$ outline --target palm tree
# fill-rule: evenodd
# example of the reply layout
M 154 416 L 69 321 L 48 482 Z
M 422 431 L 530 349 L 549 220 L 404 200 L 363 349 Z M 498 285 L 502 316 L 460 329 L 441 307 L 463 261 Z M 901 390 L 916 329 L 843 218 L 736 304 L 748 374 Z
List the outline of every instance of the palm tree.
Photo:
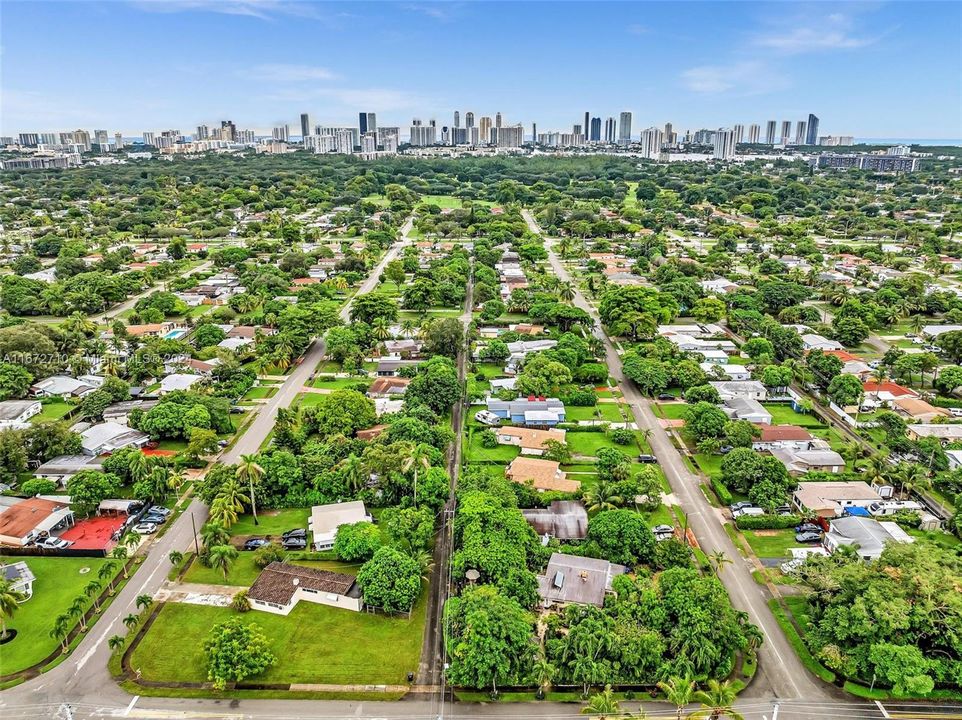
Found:
M 727 716 L 733 720 L 744 720 L 743 716 L 736 711 L 733 706 L 737 693 L 735 689 L 729 681 L 720 682 L 716 679 L 709 679 L 707 690 L 699 690 L 693 694 L 693 700 L 701 704 L 703 709 L 695 712 L 689 717 L 696 718 L 710 718 L 710 720 L 717 720 L 723 716 Z
M 116 546 L 111 552 L 111 556 L 119 560 L 125 560 L 128 556 L 128 551 L 126 547 L 122 546 Z M 127 563 L 121 563 L 122 571 L 125 579 L 128 578 Z
M 81 632 L 86 632 L 87 628 L 85 615 L 86 613 L 86 596 L 79 596 L 74 599 L 67 612 L 70 616 L 79 620 L 80 628 Z
M 116 564 L 113 562 L 108 562 L 103 564 L 98 572 L 98 579 L 107 583 L 109 596 L 113 596 L 115 592 L 113 581 Z
M 614 509 L 623 504 L 623 499 L 617 495 L 614 485 L 604 480 L 599 480 L 595 485 L 584 492 L 583 498 L 589 513 L 594 512 Z
M 89 336 L 95 332 L 97 326 L 86 314 L 79 311 L 74 311 L 71 315 L 67 317 L 63 323 L 63 327 L 69 332 L 81 334 Z
M 200 533 L 201 539 L 206 547 L 210 547 L 227 544 L 230 539 L 230 534 L 224 526 L 214 521 L 205 524 L 202 528 Z
M 168 557 L 172 565 L 179 565 L 183 561 L 184 555 L 182 552 L 174 550 L 169 553 Z
M 250 499 L 242 493 L 240 486 L 235 479 L 229 479 L 221 488 L 211 507 L 210 516 L 212 520 L 219 522 L 228 528 L 237 522 L 238 515 L 244 508 L 245 503 L 249 503 Z
M 70 630 L 70 618 L 66 615 L 60 615 L 55 620 L 49 636 L 56 639 L 60 642 L 62 651 L 65 655 L 69 647 L 67 642 L 67 638 Z
M 4 579 L 0 581 L 0 639 L 6 639 L 8 633 L 7 624 L 13 617 L 19 608 L 19 604 L 23 602 L 27 599 L 27 594 L 13 588 L 13 584 L 8 580 Z
M 675 676 L 670 677 L 665 681 L 657 683 L 657 687 L 664 693 L 667 702 L 676 706 L 677 716 L 677 720 L 681 720 L 683 709 L 692 702 L 692 698 L 695 690 L 695 682 L 687 675 L 683 677 Z
M 417 563 L 420 570 L 420 577 L 422 582 L 426 583 L 430 581 L 430 572 L 434 564 L 434 558 L 427 550 L 421 549 L 415 551 L 412 547 L 409 552 L 411 558 Z
M 597 716 L 600 720 L 621 714 L 619 703 L 615 697 L 611 686 L 609 683 L 602 692 L 594 694 L 582 710 L 582 714 L 587 714 Z
M 153 602 L 153 597 L 147 594 L 143 594 L 136 597 L 136 606 L 139 610 L 150 606 Z
M 426 470 L 430 468 L 430 461 L 431 455 L 430 448 L 426 445 L 422 443 L 405 449 L 404 454 L 405 456 L 402 462 L 401 467 L 402 472 L 406 473 L 413 470 L 414 492 L 414 504 L 417 508 L 417 486 L 419 469 L 422 467 Z
M 209 549 L 208 556 L 208 562 L 211 568 L 220 570 L 223 574 L 225 581 L 232 566 L 239 554 L 236 548 L 229 545 L 217 545 Z
M 707 556 L 717 575 L 721 574 L 724 564 L 731 564 L 733 561 L 729 558 L 723 550 L 716 550 Z
M 387 319 L 383 317 L 376 317 L 372 324 L 372 336 L 379 341 L 384 341 L 390 338 L 391 336 Z
M 102 588 L 102 584 L 96 580 L 92 580 L 84 587 L 83 591 L 86 597 L 92 599 L 94 611 L 99 613 L 99 593 Z
M 355 493 L 359 491 L 367 480 L 369 475 L 362 459 L 357 455 L 352 453 L 335 467 L 342 472 L 347 485 L 348 489 Z
M 151 463 L 148 457 L 142 453 L 137 453 L 131 457 L 128 466 L 128 471 L 132 483 L 135 484 L 147 478 L 151 471 Z
M 871 484 L 884 484 L 887 480 L 890 468 L 886 455 L 878 454 L 872 454 L 868 459 L 864 469 L 866 476 L 866 480 Z
M 418 326 L 414 320 L 410 318 L 406 318 L 401 321 L 400 327 L 402 334 L 409 338 L 414 336 Z
M 122 621 L 127 628 L 130 629 L 137 624 L 138 620 L 138 615 L 130 613 L 124 617 Z
M 108 647 L 113 651 L 115 651 L 122 647 L 125 643 L 125 638 L 120 635 L 112 635 L 108 640 Z
M 257 463 L 255 455 L 251 454 L 241 455 L 240 461 L 234 474 L 241 483 L 246 482 L 249 488 L 251 508 L 255 526 L 259 524 L 257 519 L 254 486 L 255 481 L 259 482 L 265 473 L 264 468 Z
M 570 281 L 565 281 L 560 283 L 558 290 L 559 297 L 566 302 L 572 302 L 576 294 L 576 291 L 573 285 Z
M 556 674 L 556 668 L 545 657 L 540 657 L 536 662 L 533 670 L 536 683 L 542 696 L 548 691 Z

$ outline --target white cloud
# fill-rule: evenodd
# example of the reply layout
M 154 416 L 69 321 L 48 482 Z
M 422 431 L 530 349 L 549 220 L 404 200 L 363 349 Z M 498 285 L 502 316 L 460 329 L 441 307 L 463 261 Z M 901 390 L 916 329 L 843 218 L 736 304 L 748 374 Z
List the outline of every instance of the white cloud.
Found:
M 308 2 L 277 0 L 134 0 L 131 4 L 147 12 L 170 13 L 193 11 L 252 17 L 269 21 L 278 16 L 291 16 L 316 19 L 323 19 L 327 17 L 318 11 L 318 7 Z
M 303 83 L 333 80 L 338 77 L 334 72 L 326 68 L 305 65 L 276 63 L 256 65 L 250 70 L 242 73 L 251 79 L 268 82 L 283 83 Z
M 755 46 L 785 54 L 796 54 L 855 49 L 870 45 L 877 41 L 877 37 L 857 36 L 851 33 L 851 19 L 840 13 L 832 13 L 814 24 L 793 23 L 791 27 L 774 30 L 754 36 L 753 42 Z
M 724 65 L 706 65 L 694 67 L 684 71 L 681 75 L 682 83 L 691 91 L 702 94 L 715 94 L 754 95 L 767 93 L 786 88 L 789 84 L 788 80 L 775 68 L 769 64 L 756 61 L 745 61 Z

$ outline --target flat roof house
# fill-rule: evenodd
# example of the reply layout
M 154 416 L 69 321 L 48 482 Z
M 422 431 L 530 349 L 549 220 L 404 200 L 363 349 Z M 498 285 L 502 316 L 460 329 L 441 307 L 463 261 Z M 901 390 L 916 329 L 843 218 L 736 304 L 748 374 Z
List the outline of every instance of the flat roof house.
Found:
M 816 350 L 828 351 L 833 350 L 843 350 L 844 346 L 837 341 L 828 339 L 816 333 L 806 333 L 801 336 L 803 346 L 803 350 L 807 351 Z
M 37 467 L 32 473 L 34 477 L 48 479 L 58 483 L 63 487 L 73 475 L 86 470 L 94 470 L 98 471 L 102 469 L 102 460 L 88 455 L 64 455 L 55 457 Z
M 61 375 L 57 375 L 46 378 L 35 383 L 31 386 L 30 391 L 32 397 L 81 397 L 99 388 L 103 381 L 101 377 L 99 382 L 89 382 L 85 380 Z
M 162 395 L 176 391 L 184 391 L 188 390 L 197 383 L 202 381 L 203 377 L 199 375 L 175 373 L 168 375 L 162 379 L 157 394 Z
M 0 500 L 0 544 L 22 547 L 43 533 L 50 533 L 55 530 L 73 526 L 74 516 L 67 503 L 38 498 L 25 499 L 5 497 Z
M 42 410 L 42 406 L 40 402 L 35 400 L 8 400 L 0 402 L 0 430 L 5 429 L 22 429 L 27 426 L 29 419 L 39 414 Z
M 96 456 L 128 447 L 134 447 L 143 448 L 150 440 L 149 435 L 114 422 L 105 422 L 91 427 L 81 433 L 81 442 L 84 453 L 90 456 Z
M 933 406 L 925 400 L 907 397 L 895 399 L 892 403 L 893 408 L 896 413 L 916 423 L 927 424 L 934 422 L 942 418 L 952 418 L 951 414 L 947 409 Z
M 332 548 L 336 537 L 337 529 L 342 525 L 352 524 L 360 522 L 372 522 L 372 517 L 368 514 L 362 501 L 350 501 L 352 502 L 337 503 L 312 507 L 311 514 L 308 524 L 313 537 L 315 550 L 328 550 Z
M 933 437 L 938 439 L 944 444 L 962 441 L 962 424 L 913 424 L 907 426 L 907 434 L 910 440 L 918 440 L 924 437 Z
M 557 429 L 543 430 L 521 427 L 506 426 L 497 428 L 495 432 L 499 444 L 519 446 L 523 455 L 542 455 L 545 449 L 545 443 L 553 441 L 565 444 L 566 431 Z
M 773 419 L 771 413 L 766 409 L 756 399 L 741 397 L 722 397 L 722 408 L 729 417 L 739 420 L 744 420 L 759 425 L 770 425 Z
M 851 481 L 847 482 L 802 482 L 793 494 L 793 504 L 802 515 L 829 518 L 841 516 L 846 508 L 856 507 L 867 508 L 874 503 L 882 501 L 880 497 L 874 489 L 863 481 Z
M 757 381 L 710 381 L 709 384 L 716 389 L 722 398 L 731 397 L 737 397 L 762 401 L 767 400 L 767 390 L 761 382 Z
M 565 421 L 565 406 L 561 400 L 554 398 L 536 398 L 531 396 L 508 401 L 504 401 L 493 398 L 487 399 L 487 409 L 502 419 L 508 420 L 516 425 L 532 427 L 550 427 Z
M 603 607 L 606 595 L 613 593 L 612 586 L 613 578 L 626 572 L 627 568 L 613 564 L 606 560 L 553 553 L 549 560 L 545 574 L 537 576 L 538 592 L 544 607 L 556 605 L 579 604 Z
M 771 455 L 781 461 L 791 475 L 802 475 L 811 471 L 819 471 L 831 473 L 839 473 L 845 470 L 845 459 L 835 451 L 821 449 L 809 450 L 775 449 L 770 451 Z
M 252 609 L 287 616 L 300 600 L 359 612 L 364 604 L 354 576 L 276 561 L 265 567 L 247 593 Z
M 877 560 L 888 543 L 911 543 L 915 540 L 894 522 L 879 522 L 873 519 L 859 516 L 847 516 L 831 520 L 829 532 L 823 537 L 823 545 L 830 552 L 834 552 L 843 545 L 854 547 L 857 555 L 864 560 Z
M 561 470 L 558 462 L 523 456 L 518 456 L 505 468 L 505 475 L 509 480 L 522 484 L 531 483 L 534 488 L 541 492 L 547 491 L 576 492 L 580 487 L 580 482 L 566 479 L 566 472 Z
M 548 508 L 522 509 L 522 514 L 538 535 L 544 537 L 556 538 L 560 540 L 581 540 L 587 536 L 588 520 L 587 511 L 580 501 L 556 500 L 551 502 Z

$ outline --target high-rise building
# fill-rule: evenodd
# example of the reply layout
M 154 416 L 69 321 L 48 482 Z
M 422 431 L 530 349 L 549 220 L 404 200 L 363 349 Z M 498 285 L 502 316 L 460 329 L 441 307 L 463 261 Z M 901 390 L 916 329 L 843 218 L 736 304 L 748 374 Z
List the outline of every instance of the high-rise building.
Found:
M 523 127 L 520 123 L 512 126 L 505 126 L 496 129 L 497 133 L 497 146 L 508 148 L 520 148 L 523 144 Z
M 145 131 L 143 134 L 143 139 L 144 145 L 151 146 L 155 146 L 155 135 L 153 132 Z
M 600 142 L 602 137 L 602 122 L 600 117 L 593 117 L 590 122 L 590 127 L 589 140 L 593 142 Z
M 363 112 L 359 114 L 359 133 L 362 135 L 368 132 L 376 132 L 377 128 L 376 118 L 376 114 L 372 112 Z
M 736 124 L 733 128 L 735 143 L 740 143 L 744 142 L 744 125 L 740 124 Z
M 783 146 L 791 143 L 791 121 L 782 121 L 781 125 L 781 129 L 780 142 Z
M 205 125 L 199 125 L 196 130 L 195 140 L 208 140 L 210 137 L 210 131 L 209 126 Z
M 302 139 L 312 134 L 311 132 L 312 128 L 309 115 L 308 113 L 301 113 L 300 116 L 300 130 Z
M 604 142 L 607 144 L 614 144 L 616 140 L 616 121 L 614 117 L 610 117 L 605 120 L 604 129 Z
M 376 132 L 370 131 L 361 136 L 361 150 L 362 154 L 373 155 L 377 150 L 377 141 Z
M 59 137 L 57 133 L 39 133 L 39 144 L 48 145 L 54 145 L 63 144 L 59 142 Z
M 729 160 L 734 158 L 736 142 L 734 129 L 720 128 L 714 134 L 714 158 L 721 160 Z
M 18 144 L 24 147 L 36 147 L 39 143 L 39 135 L 36 133 L 20 133 L 18 140 L 19 140 Z
M 587 110 L 584 114 L 584 123 L 583 127 L 585 136 L 586 136 L 586 140 L 590 139 L 590 125 L 591 127 L 590 118 L 590 114 Z
M 664 143 L 664 132 L 656 127 L 651 127 L 641 132 L 640 139 L 641 151 L 642 157 L 657 160 L 660 156 L 661 151 Z
M 455 128 L 459 128 L 460 126 L 460 112 L 456 110 L 455 112 L 454 110 L 454 122 L 453 127 Z
M 532 144 L 536 144 L 538 134 L 537 133 L 537 126 L 536 122 L 532 122 L 531 136 L 531 140 Z
M 819 124 L 819 118 L 813 114 L 808 114 L 806 138 L 805 139 L 805 144 L 811 146 L 817 144 Z
M 221 132 L 224 139 L 233 142 L 237 141 L 237 129 L 235 124 L 230 120 L 223 120 L 221 123 Z
M 474 127 L 475 121 L 475 117 L 473 112 L 469 111 L 465 113 L 465 125 L 468 129 Z
M 502 128 L 503 121 L 501 112 L 497 112 L 495 118 L 495 128 L 498 129 Z
M 491 142 L 492 120 L 490 116 L 482 116 L 479 121 L 480 139 L 480 144 L 487 144 Z
M 482 143 L 480 129 L 478 126 L 473 126 L 465 128 L 467 135 L 467 143 L 472 146 L 476 147 Z
M 620 112 L 619 123 L 618 143 L 621 145 L 628 145 L 631 141 L 631 135 L 632 113 L 627 111 Z
M 274 127 L 272 133 L 273 139 L 284 142 L 288 142 L 290 138 L 290 132 L 289 125 L 285 124 L 285 125 Z
M 758 144 L 760 135 L 760 126 L 757 124 L 753 124 L 749 126 L 748 135 L 748 143 L 753 144 Z
M 663 137 L 663 141 L 665 144 L 672 145 L 676 144 L 676 135 L 673 130 L 673 124 L 670 122 L 666 122 L 664 126 Z
M 431 120 L 429 125 L 424 125 L 420 119 L 415 118 L 412 122 L 410 129 L 410 134 L 409 141 L 412 146 L 421 147 L 431 146 L 435 144 L 437 138 L 436 134 L 437 130 L 435 121 Z
M 775 120 L 768 120 L 766 126 L 766 130 L 765 143 L 769 145 L 775 145 L 776 129 L 777 124 Z
M 400 129 L 397 127 L 381 127 L 377 129 L 378 144 L 382 146 L 387 150 L 388 144 L 393 144 L 394 150 L 395 152 L 399 143 Z
M 803 120 L 798 121 L 796 126 L 795 143 L 797 145 L 801 145 L 805 144 L 807 135 L 807 122 Z
M 115 150 L 118 151 L 122 150 L 126 146 L 123 138 L 122 133 L 118 132 L 114 136 L 114 140 Z

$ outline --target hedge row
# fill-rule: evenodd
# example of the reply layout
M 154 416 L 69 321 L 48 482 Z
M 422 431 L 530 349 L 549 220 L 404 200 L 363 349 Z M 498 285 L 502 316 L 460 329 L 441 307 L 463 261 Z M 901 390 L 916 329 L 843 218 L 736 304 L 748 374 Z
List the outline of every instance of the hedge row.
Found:
M 724 505 L 731 505 L 733 502 L 733 496 L 725 484 L 718 477 L 713 477 L 711 480 L 712 487 L 720 502 Z
M 736 519 L 736 526 L 741 530 L 782 529 L 793 528 L 799 525 L 803 519 L 800 515 L 766 515 L 757 516 L 743 515 Z

